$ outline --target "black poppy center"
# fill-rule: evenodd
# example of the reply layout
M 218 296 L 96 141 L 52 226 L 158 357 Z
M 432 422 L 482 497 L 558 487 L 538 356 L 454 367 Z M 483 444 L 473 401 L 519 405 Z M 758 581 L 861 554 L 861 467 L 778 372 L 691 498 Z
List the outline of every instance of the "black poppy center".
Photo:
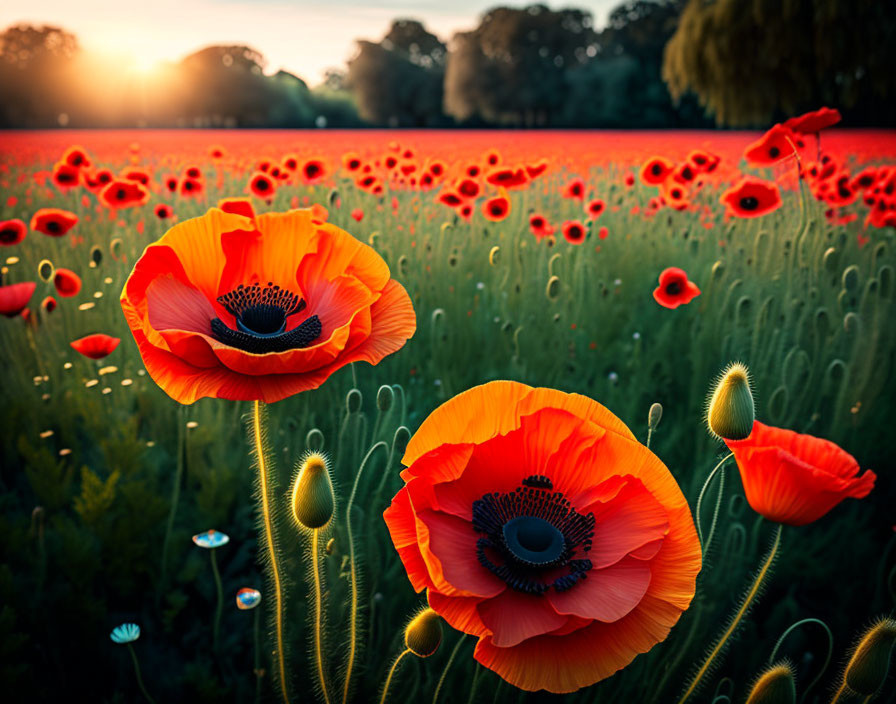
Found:
M 61 231 L 62 227 L 58 221 L 52 220 L 47 222 L 45 228 L 50 232 L 55 233 Z
M 265 180 L 261 179 L 259 179 L 256 183 L 256 188 L 259 190 L 263 191 L 268 189 L 268 184 Z
M 651 169 L 651 173 L 656 176 L 659 176 L 662 172 L 662 167 L 658 164 L 654 164 Z
M 677 281 L 673 281 L 666 285 L 665 289 L 667 294 L 672 295 L 678 295 L 682 291 L 681 283 Z
M 769 156 L 772 158 L 776 158 L 780 155 L 780 151 L 778 147 L 776 146 L 772 146 L 769 150 Z
M 17 238 L 17 232 L 10 228 L 6 229 L 0 230 L 0 242 L 9 243 L 14 242 Z
M 586 576 L 593 564 L 585 556 L 590 551 L 595 525 L 594 514 L 579 514 L 561 492 L 554 491 L 552 481 L 545 476 L 535 475 L 525 478 L 516 490 L 506 493 L 496 492 L 487 494 L 472 504 L 473 528 L 481 535 L 476 544 L 477 558 L 482 565 L 514 589 L 540 596 L 551 588 L 559 592 L 569 589 Z
M 311 316 L 291 330 L 286 330 L 288 317 L 303 310 L 306 306 L 304 299 L 270 282 L 264 286 L 257 282 L 249 286 L 241 285 L 229 293 L 219 297 L 218 302 L 236 318 L 236 329 L 229 327 L 219 317 L 211 321 L 211 330 L 214 337 L 223 343 L 254 354 L 262 354 L 307 347 L 321 336 L 322 326 L 317 315 Z
M 740 199 L 740 205 L 742 209 L 750 211 L 757 209 L 759 205 L 759 202 L 757 198 L 753 196 L 747 196 Z

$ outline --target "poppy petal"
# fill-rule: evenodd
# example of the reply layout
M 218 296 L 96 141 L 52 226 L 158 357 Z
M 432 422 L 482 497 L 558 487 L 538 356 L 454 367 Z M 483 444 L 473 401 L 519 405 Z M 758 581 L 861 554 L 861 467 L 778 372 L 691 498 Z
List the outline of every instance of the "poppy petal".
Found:
M 477 608 L 482 621 L 492 634 L 490 642 L 499 647 L 512 647 L 527 639 L 553 631 L 563 626 L 567 622 L 567 617 L 558 613 L 552 606 L 552 602 L 542 596 L 529 594 L 512 589 L 507 589 L 500 594 L 479 604 Z
M 547 598 L 558 613 L 606 622 L 617 621 L 633 610 L 640 602 L 647 590 L 650 582 L 651 572 L 649 564 L 637 559 L 627 559 L 602 569 L 594 568 L 588 572 L 586 578 L 573 588 L 562 592 L 551 591 L 547 592 Z M 493 638 L 495 645 L 502 645 Z

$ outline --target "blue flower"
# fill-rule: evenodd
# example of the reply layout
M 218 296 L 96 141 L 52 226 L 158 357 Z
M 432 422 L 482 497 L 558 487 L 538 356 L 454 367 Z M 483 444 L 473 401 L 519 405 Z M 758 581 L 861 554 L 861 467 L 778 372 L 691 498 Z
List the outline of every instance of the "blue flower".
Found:
M 236 603 L 239 610 L 247 610 L 255 608 L 261 602 L 261 594 L 258 590 L 251 588 L 241 588 L 236 595 Z
M 223 546 L 228 543 L 230 539 L 228 535 L 213 529 L 194 535 L 192 539 L 196 545 L 203 548 L 212 549 Z
M 110 637 L 113 642 L 120 644 L 126 644 L 137 640 L 140 635 L 140 628 L 137 624 L 131 623 L 125 623 L 118 626 L 111 632 Z

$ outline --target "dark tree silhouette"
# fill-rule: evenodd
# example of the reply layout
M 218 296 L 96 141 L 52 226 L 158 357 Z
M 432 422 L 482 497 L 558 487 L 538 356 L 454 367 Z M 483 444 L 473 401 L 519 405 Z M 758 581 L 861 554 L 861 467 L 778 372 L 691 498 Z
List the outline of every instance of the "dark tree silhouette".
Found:
M 892 3 L 873 0 L 754 0 L 748 3 L 741 0 L 689 0 L 682 13 L 678 28 L 666 47 L 662 73 L 675 99 L 692 90 L 719 124 L 736 125 L 765 124 L 781 116 L 794 114 L 825 104 L 852 111 L 855 122 L 870 118 L 891 123 L 896 115 L 893 92 L 893 68 L 896 57 L 896 30 Z

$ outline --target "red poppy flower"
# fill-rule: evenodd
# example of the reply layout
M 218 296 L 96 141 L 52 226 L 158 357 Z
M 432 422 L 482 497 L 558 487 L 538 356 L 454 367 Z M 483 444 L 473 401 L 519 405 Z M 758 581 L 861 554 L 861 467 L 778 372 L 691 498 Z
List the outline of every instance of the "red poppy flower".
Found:
M 202 194 L 204 189 L 203 182 L 199 179 L 187 177 L 181 180 L 179 189 L 181 196 L 192 197 L 197 197 Z
M 55 310 L 57 306 L 57 302 L 55 298 L 51 296 L 47 296 L 41 301 L 41 306 L 47 313 L 51 313 Z
M 474 199 L 478 197 L 481 189 L 479 183 L 475 180 L 471 178 L 465 178 L 456 183 L 457 192 L 461 194 L 465 198 Z
M 688 191 L 685 187 L 673 179 L 669 179 L 661 185 L 662 194 L 666 204 L 676 210 L 682 211 L 688 208 L 690 204 Z
M 831 126 L 841 121 L 841 115 L 837 109 L 823 107 L 817 110 L 807 113 L 800 116 L 791 118 L 784 122 L 783 126 L 795 132 L 806 134 L 817 134 L 820 130 Z
M 471 164 L 466 167 L 465 172 L 466 175 L 471 178 L 477 178 L 481 173 L 481 167 L 476 164 Z
M 62 158 L 62 161 L 77 169 L 89 168 L 91 164 L 90 160 L 85 150 L 79 146 L 72 146 L 67 149 Z
M 681 305 L 686 304 L 700 294 L 700 290 L 693 282 L 689 281 L 687 275 L 681 268 L 671 267 L 664 270 L 659 277 L 659 285 L 653 292 L 655 300 L 661 305 L 667 308 L 674 309 Z
M 24 222 L 18 219 L 10 219 L 12 220 L 0 221 L 0 245 L 7 246 L 17 245 L 25 239 L 27 232 L 27 228 Z
M 173 212 L 170 206 L 162 203 L 157 205 L 154 210 L 156 216 L 160 219 L 167 219 L 173 216 Z
M 169 192 L 173 193 L 177 191 L 178 187 L 178 178 L 172 175 L 168 175 L 170 176 L 165 177 L 164 182 L 165 187 Z
M 859 476 L 860 467 L 852 456 L 830 441 L 770 426 L 754 421 L 752 432 L 746 439 L 737 441 L 725 440 L 737 463 L 747 500 L 754 510 L 769 520 L 789 525 L 805 525 L 819 519 L 846 498 L 865 498 L 875 485 L 876 474 L 869 470 Z
M 101 192 L 99 198 L 102 203 L 109 208 L 118 209 L 141 206 L 148 202 L 150 195 L 149 191 L 141 184 L 135 181 L 121 180 L 116 179 L 109 183 Z
M 456 192 L 449 190 L 443 190 L 436 198 L 437 202 L 452 208 L 460 206 L 463 202 L 463 198 Z
M 673 180 L 686 185 L 691 183 L 696 179 L 697 171 L 689 162 L 683 162 L 674 169 L 671 174 Z
M 412 304 L 403 287 L 391 278 L 388 266 L 374 250 L 332 224 L 315 219 L 310 209 L 259 215 L 251 219 L 212 208 L 206 215 L 176 224 L 158 242 L 147 247 L 127 281 L 121 296 L 122 307 L 149 375 L 174 399 L 187 405 L 202 397 L 272 402 L 321 385 L 334 372 L 350 362 L 367 361 L 373 364 L 401 348 L 417 326 Z
M 93 359 L 101 359 L 107 356 L 116 349 L 120 342 L 120 338 L 113 337 L 103 334 L 91 334 L 76 340 L 70 343 L 71 347 L 84 356 Z
M 251 219 L 255 217 L 254 209 L 251 202 L 248 198 L 227 198 L 219 201 L 217 207 L 227 213 L 244 216 Z
M 746 177 L 724 192 L 720 199 L 727 209 L 727 213 L 740 217 L 758 217 L 774 211 L 782 205 L 779 190 L 776 184 L 772 182 L 767 182 L 751 177 Z
M 363 219 L 364 215 L 364 211 L 360 208 L 356 208 L 351 211 L 351 216 L 355 221 L 359 222 Z
M 624 179 L 624 182 L 625 186 L 630 188 L 634 185 L 635 181 L 634 175 L 630 173 L 627 173 Z
M 185 178 L 189 179 L 200 180 L 202 179 L 202 172 L 198 166 L 190 166 L 185 169 L 184 174 Z
M 65 162 L 60 162 L 54 165 L 52 176 L 53 183 L 60 189 L 65 190 L 73 188 L 79 185 L 81 173 L 79 169 Z
M 693 598 L 702 555 L 687 502 L 670 472 L 611 411 L 585 397 L 508 381 L 497 381 L 470 389 L 442 405 L 428 417 L 408 444 L 401 476 L 406 482 L 383 516 L 415 591 L 427 590 L 429 605 L 453 627 L 479 638 L 473 657 L 515 686 L 528 691 L 571 692 L 608 677 L 664 639 Z
M 132 169 L 125 169 L 121 174 L 121 178 L 128 181 L 133 181 L 139 183 L 144 186 L 148 186 L 150 182 L 150 177 L 149 173 L 142 169 L 130 168 Z
M 342 157 L 342 161 L 344 168 L 350 172 L 354 172 L 360 169 L 363 163 L 359 155 L 353 152 L 349 152 Z
M 500 153 L 497 150 L 493 149 L 486 152 L 485 157 L 485 162 L 488 166 L 493 167 L 499 164 L 502 160 Z
M 528 177 L 533 180 L 547 170 L 549 164 L 546 158 L 541 160 L 532 165 L 526 165 L 525 167 Z
M 217 146 L 212 146 L 209 150 L 209 154 L 211 158 L 216 160 L 221 159 L 225 156 L 225 151 L 223 147 Z
M 434 178 L 441 178 L 445 174 L 447 167 L 446 162 L 436 159 L 428 162 L 426 169 Z
M 655 186 L 661 184 L 670 174 L 674 168 L 674 164 L 663 157 L 655 156 L 644 163 L 640 171 L 640 178 L 643 183 Z
M 483 205 L 482 212 L 487 219 L 494 222 L 500 221 L 507 217 L 510 211 L 511 207 L 509 199 L 503 195 L 499 195 L 488 199 Z
M 248 186 L 248 190 L 257 197 L 267 200 L 272 199 L 275 193 L 276 188 L 274 182 L 268 174 L 261 172 L 256 172 L 251 178 Z
M 312 159 L 305 162 L 302 168 L 302 175 L 305 182 L 309 184 L 316 183 L 322 180 L 326 174 L 325 167 L 322 161 L 318 159 Z
M 720 157 L 700 149 L 690 151 L 687 157 L 687 161 L 696 172 L 703 173 L 710 173 L 714 171 L 720 162 Z
M 582 244 L 585 240 L 587 232 L 586 229 L 580 221 L 567 221 L 563 223 L 561 228 L 563 236 L 569 243 L 577 245 Z
M 18 317 L 26 308 L 34 292 L 36 285 L 33 281 L 0 286 L 0 314 L 10 318 Z
M 854 176 L 850 184 L 852 189 L 858 191 L 863 191 L 873 186 L 877 179 L 878 171 L 877 167 L 867 167 Z
M 80 292 L 82 285 L 80 277 L 74 272 L 65 268 L 56 268 L 53 281 L 57 292 L 61 297 L 74 297 Z
M 31 229 L 53 237 L 61 237 L 68 233 L 79 221 L 78 216 L 69 211 L 52 208 L 41 208 L 32 217 L 30 224 Z
M 108 169 L 102 169 L 95 172 L 90 172 L 86 170 L 82 170 L 82 176 L 84 183 L 89 190 L 95 193 L 100 191 L 109 183 L 114 179 L 114 174 Z
M 759 139 L 749 145 L 744 152 L 744 157 L 752 164 L 760 166 L 770 166 L 785 158 L 789 157 L 795 153 L 793 143 L 795 138 L 791 130 L 781 125 L 775 125 Z
M 526 185 L 528 181 L 526 171 L 521 167 L 504 167 L 494 169 L 486 175 L 486 181 L 494 186 L 510 188 L 518 188 Z
M 585 210 L 591 219 L 596 219 L 601 216 L 605 209 L 605 202 L 598 198 L 590 201 Z
M 529 222 L 530 228 L 538 241 L 549 235 L 553 234 L 553 229 L 544 216 L 538 213 L 530 214 Z
M 282 163 L 283 168 L 288 171 L 292 172 L 297 170 L 299 165 L 298 157 L 294 155 L 288 155 L 283 158 Z
M 563 191 L 563 197 L 567 198 L 580 200 L 584 199 L 586 188 L 584 180 L 580 178 L 575 178 L 566 185 Z
M 457 207 L 457 212 L 462 219 L 469 223 L 472 219 L 473 211 L 473 206 L 469 203 L 465 203 L 458 208 Z

